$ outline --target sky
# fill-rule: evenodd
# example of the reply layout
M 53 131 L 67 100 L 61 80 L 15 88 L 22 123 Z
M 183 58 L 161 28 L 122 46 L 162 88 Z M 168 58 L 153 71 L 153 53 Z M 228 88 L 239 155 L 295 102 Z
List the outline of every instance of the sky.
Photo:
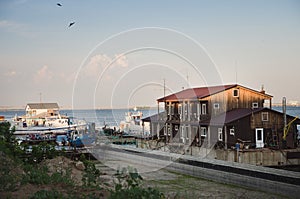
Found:
M 286 97 L 288 102 L 300 101 L 300 1 L 290 0 L 253 0 L 249 1 L 235 0 L 222 1 L 218 0 L 206 1 L 200 0 L 178 1 L 180 0 L 148 1 L 132 0 L 128 1 L 70 0 L 0 0 L 0 88 L 1 92 L 0 107 L 22 107 L 31 102 L 56 102 L 63 108 L 122 108 L 130 106 L 155 106 L 158 98 L 185 88 L 237 83 L 259 91 L 262 85 L 267 93 L 273 96 L 273 103 L 281 103 L 282 97 Z M 76 23 L 69 28 L 71 21 Z

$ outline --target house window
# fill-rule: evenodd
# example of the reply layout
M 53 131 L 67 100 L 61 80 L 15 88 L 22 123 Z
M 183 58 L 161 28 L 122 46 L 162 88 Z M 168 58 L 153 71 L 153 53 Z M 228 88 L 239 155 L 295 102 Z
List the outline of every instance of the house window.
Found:
M 230 131 L 230 135 L 233 135 L 234 137 L 235 132 L 234 128 L 231 128 Z
M 167 131 L 168 129 L 166 125 L 164 128 L 164 133 L 165 137 L 167 135 Z
M 234 89 L 233 92 L 233 96 L 235 97 L 239 97 L 239 90 L 238 89 Z
M 197 116 L 200 116 L 201 112 L 200 105 L 200 103 L 197 103 Z
M 207 135 L 207 131 L 206 127 L 201 127 L 201 136 L 206 137 Z
M 178 111 L 180 121 L 182 118 L 182 104 L 179 104 L 178 107 Z
M 174 115 L 175 104 L 171 104 L 171 115 Z
M 182 114 L 182 105 L 180 104 L 178 104 L 178 114 Z
M 254 102 L 253 101 L 252 106 L 253 109 L 258 108 L 258 102 Z
M 206 108 L 206 104 L 202 104 L 202 114 L 205 115 L 207 114 Z
M 178 125 L 175 125 L 175 131 L 178 131 Z
M 218 128 L 218 139 L 219 141 L 223 141 L 223 137 L 222 128 Z
M 183 126 L 181 126 L 180 130 L 180 134 L 181 136 L 180 137 L 183 143 L 185 143 L 185 127 Z
M 167 109 L 168 107 L 168 115 L 171 115 L 171 103 L 169 102 Z
M 214 103 L 214 109 L 219 109 L 220 108 L 220 104 L 218 103 Z
M 189 129 L 190 131 L 189 126 L 186 126 L 186 131 L 185 132 L 187 133 L 185 133 L 187 141 L 189 138 Z
M 268 121 L 268 112 L 262 112 L 262 121 Z

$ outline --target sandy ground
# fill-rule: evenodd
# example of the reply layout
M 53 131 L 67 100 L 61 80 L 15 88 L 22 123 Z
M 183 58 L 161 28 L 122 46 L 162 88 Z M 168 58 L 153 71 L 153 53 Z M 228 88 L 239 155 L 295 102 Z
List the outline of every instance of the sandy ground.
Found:
M 39 190 L 55 190 L 65 194 L 70 193 L 82 195 L 84 193 L 88 194 L 94 191 L 99 194 L 99 198 L 107 198 L 109 194 L 108 189 L 113 189 L 114 185 L 113 180 L 113 176 L 116 172 L 117 168 L 122 169 L 125 165 L 129 165 L 137 170 L 143 178 L 142 186 L 147 187 L 155 187 L 165 194 L 166 198 L 252 198 L 285 198 L 285 197 L 255 190 L 251 190 L 246 188 L 219 183 L 207 180 L 168 171 L 167 169 L 163 168 L 156 169 L 146 172 L 139 172 L 141 171 L 145 171 L 145 164 L 141 164 L 137 161 L 133 164 L 130 162 L 118 160 L 114 158 L 110 158 L 103 162 L 96 161 L 96 167 L 100 170 L 101 174 L 100 178 L 103 185 L 107 189 L 100 192 L 92 189 L 86 189 L 82 187 L 76 187 L 80 189 L 72 190 L 74 187 L 62 186 L 58 184 L 46 185 L 32 185 L 28 184 L 20 187 L 17 191 L 6 193 L 0 193 L 0 198 L 28 198 L 34 193 Z M 77 168 L 75 162 L 63 157 L 58 157 L 51 160 L 46 160 L 43 164 L 47 165 L 50 173 L 55 171 L 64 172 L 66 169 L 71 168 L 71 177 L 79 186 L 82 176 L 82 170 Z M 7 161 L 3 162 L 3 166 L 8 165 Z
M 141 173 L 141 175 L 144 179 L 142 183 L 146 187 L 155 187 L 165 194 L 166 198 L 252 198 L 250 199 L 257 198 L 286 198 L 286 197 L 273 194 L 245 188 L 226 184 L 219 183 L 207 180 L 172 172 L 165 169 L 161 169 L 145 173 Z M 123 166 L 125 161 L 119 162 L 115 160 L 111 160 L 111 165 L 114 165 L 114 168 L 107 166 L 110 163 L 106 161 L 104 166 L 102 163 L 97 164 L 97 168 L 108 175 L 102 176 L 104 181 L 111 182 L 112 180 L 111 175 L 117 171 L 113 169 L 118 167 L 118 164 Z M 138 163 L 135 165 L 130 165 L 139 170 L 143 170 Z

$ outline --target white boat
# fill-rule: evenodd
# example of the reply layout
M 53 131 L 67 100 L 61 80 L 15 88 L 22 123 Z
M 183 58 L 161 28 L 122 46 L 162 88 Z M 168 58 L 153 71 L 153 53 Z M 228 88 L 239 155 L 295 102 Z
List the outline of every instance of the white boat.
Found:
M 11 121 L 11 127 L 15 129 L 15 134 L 19 134 L 31 132 L 35 133 L 38 132 L 51 131 L 57 133 L 81 127 L 85 127 L 87 124 L 87 122 L 83 120 L 78 120 L 72 117 L 69 117 L 65 115 L 60 115 L 59 110 L 57 103 L 31 103 L 27 105 L 25 111 L 25 115 L 21 116 L 20 117 L 16 115 Z
M 143 114 L 141 111 L 137 111 L 137 108 L 135 107 L 133 112 L 129 112 L 125 113 L 125 120 L 121 121 L 119 126 L 120 132 L 122 132 L 129 135 L 142 136 L 148 136 L 150 129 L 148 126 L 143 125 L 142 120 Z

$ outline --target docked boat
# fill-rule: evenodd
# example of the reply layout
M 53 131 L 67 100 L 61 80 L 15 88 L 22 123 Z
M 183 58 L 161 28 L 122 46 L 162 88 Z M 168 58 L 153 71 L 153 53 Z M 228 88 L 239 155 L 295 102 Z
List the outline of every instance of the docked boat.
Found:
M 68 145 L 72 142 L 73 134 L 86 134 L 96 127 L 91 124 L 86 122 L 86 121 L 60 114 L 59 109 L 57 103 L 31 103 L 26 105 L 25 112 L 24 116 L 15 116 L 11 121 L 11 128 L 14 129 L 14 134 L 17 138 L 19 144 L 22 143 L 37 144 L 41 142 L 53 142 L 60 146 Z
M 120 132 L 124 132 L 122 133 L 125 134 L 137 136 L 146 136 L 149 134 L 149 130 L 150 130 L 149 126 L 145 126 L 142 121 L 143 114 L 141 111 L 137 111 L 137 110 L 136 106 L 133 110 L 134 111 L 126 112 L 125 115 L 125 120 L 122 121 L 121 120 L 119 130 L 120 128 Z
M 41 134 L 37 133 L 35 134 L 31 134 L 24 136 L 26 137 L 21 137 L 21 136 L 17 138 L 19 144 L 24 143 L 29 143 L 27 144 L 32 145 L 39 144 L 40 142 L 55 143 L 56 141 L 56 135 L 48 134 Z
M 91 145 L 95 144 L 95 135 L 93 134 L 83 134 L 77 135 L 79 134 L 73 134 L 71 139 L 68 140 L 71 146 L 76 147 L 84 147 L 91 146 Z
M 11 121 L 11 125 L 14 129 L 16 134 L 28 134 L 32 133 L 35 134 L 38 132 L 51 132 L 57 134 L 64 134 L 65 131 L 69 131 L 73 129 L 83 127 L 87 125 L 86 121 L 82 120 L 79 120 L 75 118 L 60 114 L 58 104 L 56 103 L 30 103 L 26 105 L 25 111 L 25 115 L 21 116 L 15 116 Z

